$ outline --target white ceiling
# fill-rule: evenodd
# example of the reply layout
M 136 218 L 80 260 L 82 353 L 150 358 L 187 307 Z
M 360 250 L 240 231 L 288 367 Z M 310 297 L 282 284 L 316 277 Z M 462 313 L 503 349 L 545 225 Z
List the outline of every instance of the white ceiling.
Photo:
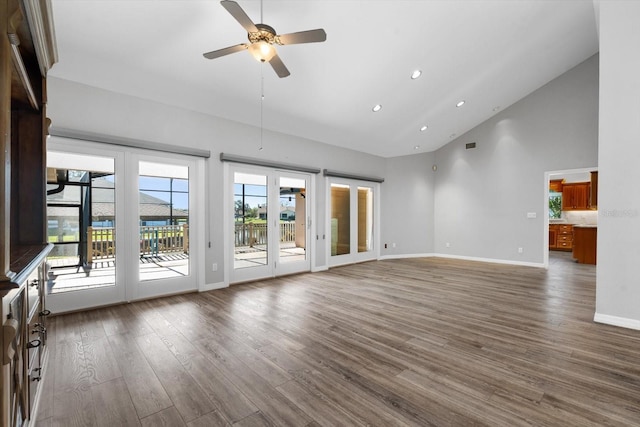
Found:
M 263 0 L 263 20 L 280 34 L 324 27 L 328 37 L 325 43 L 279 46 L 278 53 L 292 75 L 280 80 L 268 64 L 260 64 L 244 51 L 213 60 L 203 59 L 203 53 L 248 41 L 244 30 L 216 0 L 53 0 L 53 4 L 59 59 L 49 75 L 255 125 L 260 126 L 261 73 L 264 77 L 263 128 L 386 157 L 435 150 L 496 114 L 495 107 L 505 108 L 599 51 L 593 0 L 357 0 Z M 260 1 L 254 0 L 237 1 L 256 24 L 260 22 Z M 409 79 L 414 68 L 424 71 L 418 80 Z M 372 107 L 380 102 L 382 111 L 373 114 Z M 456 103 L 464 98 L 466 105 L 456 109 Z M 423 124 L 430 126 L 426 132 L 419 132 Z

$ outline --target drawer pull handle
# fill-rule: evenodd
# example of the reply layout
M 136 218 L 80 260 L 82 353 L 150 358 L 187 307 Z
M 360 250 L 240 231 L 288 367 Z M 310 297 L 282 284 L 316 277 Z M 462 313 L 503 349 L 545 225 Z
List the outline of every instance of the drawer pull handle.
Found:
M 32 381 L 39 381 L 41 380 L 41 376 L 37 376 L 39 377 L 34 377 L 33 376 Z
M 29 285 L 29 286 L 34 287 L 36 287 L 37 288 L 39 284 L 39 281 L 36 279 L 34 279 Z
M 46 328 L 43 326 L 36 324 L 33 329 L 32 334 L 43 333 L 41 334 L 46 334 Z
M 41 344 L 41 340 L 39 339 L 34 339 L 36 340 L 29 341 L 27 344 L 27 348 L 36 348 L 40 346 Z

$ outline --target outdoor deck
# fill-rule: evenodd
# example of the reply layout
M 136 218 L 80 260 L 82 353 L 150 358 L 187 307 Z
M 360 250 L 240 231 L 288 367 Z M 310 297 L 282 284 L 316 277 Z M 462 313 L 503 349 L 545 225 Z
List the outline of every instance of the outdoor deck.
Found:
M 115 285 L 115 257 L 97 259 L 88 267 L 79 266 L 55 268 L 55 260 L 48 261 L 52 267 L 49 271 L 49 279 L 47 283 L 49 293 L 57 293 L 94 288 L 106 287 Z M 184 276 L 189 274 L 188 254 L 180 253 L 164 253 L 156 255 L 145 255 L 140 258 L 139 268 L 141 281 Z
M 106 287 L 115 285 L 115 256 L 94 259 L 88 267 L 77 266 L 67 267 L 62 267 L 58 260 L 52 258 L 48 261 L 51 267 L 49 271 L 48 293 L 59 293 L 94 288 Z M 173 253 L 160 253 L 156 255 L 145 254 L 140 257 L 139 267 L 140 271 L 140 280 L 144 281 L 185 276 L 189 274 L 189 254 L 175 252 Z M 234 257 L 234 268 L 244 268 L 267 264 L 267 254 L 265 245 L 254 245 L 253 247 L 247 246 L 236 247 Z M 296 247 L 294 242 L 281 243 L 279 254 L 280 262 L 284 263 L 305 259 L 305 249 Z

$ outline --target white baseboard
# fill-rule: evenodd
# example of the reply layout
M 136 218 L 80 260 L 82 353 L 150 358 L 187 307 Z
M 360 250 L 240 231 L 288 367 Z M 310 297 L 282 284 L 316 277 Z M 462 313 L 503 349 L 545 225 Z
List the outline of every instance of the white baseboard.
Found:
M 225 288 L 229 286 L 230 285 L 223 283 L 225 282 L 216 282 L 218 283 L 204 284 L 204 285 L 200 290 L 199 288 L 199 292 L 203 292 L 213 290 Z
M 313 273 L 319 272 L 326 271 L 329 269 L 328 266 L 324 265 L 326 266 L 317 266 L 312 268 L 311 271 Z
M 606 324 L 636 330 L 640 330 L 640 320 L 634 319 L 625 318 L 603 314 L 596 312 L 594 316 L 594 321 L 598 323 Z
M 432 256 L 445 258 L 465 260 L 482 262 L 491 263 L 531 267 L 544 268 L 544 263 L 537 263 L 520 261 L 506 260 L 486 258 L 464 256 L 445 254 L 435 254 Z
M 545 268 L 543 263 L 522 262 L 520 261 L 505 260 L 475 257 L 464 256 L 436 253 L 425 253 L 423 254 L 409 254 L 387 255 L 381 256 L 378 260 L 395 259 L 417 258 L 428 257 L 435 257 L 455 259 L 492 263 L 532 267 Z
M 378 258 L 380 260 L 397 259 L 416 258 L 420 258 L 433 257 L 438 255 L 431 253 L 425 253 L 423 254 L 401 254 L 383 255 Z

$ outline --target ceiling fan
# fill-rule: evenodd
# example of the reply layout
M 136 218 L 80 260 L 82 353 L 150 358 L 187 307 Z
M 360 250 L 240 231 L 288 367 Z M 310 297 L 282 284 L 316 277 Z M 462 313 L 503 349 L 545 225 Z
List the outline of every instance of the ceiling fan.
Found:
M 324 42 L 326 39 L 326 32 L 322 29 L 318 29 L 298 32 L 281 35 L 277 35 L 273 27 L 260 23 L 255 25 L 237 2 L 229 0 L 222 0 L 220 3 L 244 28 L 248 33 L 248 38 L 251 43 L 244 43 L 202 54 L 206 59 L 213 59 L 244 50 L 248 49 L 253 56 L 259 61 L 264 62 L 269 62 L 276 73 L 280 78 L 286 77 L 291 74 L 278 55 L 274 45 L 286 45 L 319 42 Z

